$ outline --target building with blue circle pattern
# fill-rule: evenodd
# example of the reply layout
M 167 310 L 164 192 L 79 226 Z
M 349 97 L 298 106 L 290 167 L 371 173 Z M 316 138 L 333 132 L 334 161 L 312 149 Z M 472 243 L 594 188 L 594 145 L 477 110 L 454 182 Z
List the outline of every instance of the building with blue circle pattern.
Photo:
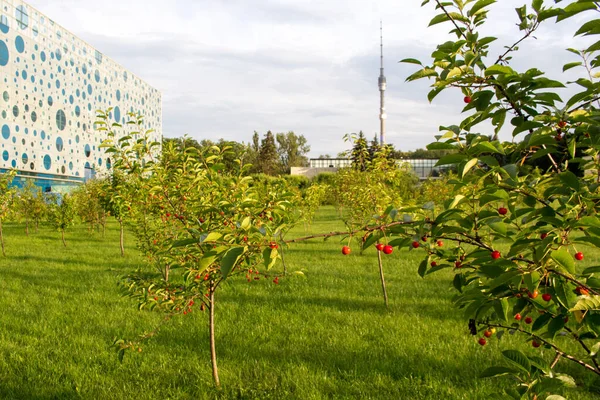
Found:
M 51 191 L 66 191 L 98 173 L 105 173 L 112 164 L 109 156 L 99 147 L 107 135 L 93 129 L 97 110 L 112 107 L 111 120 L 123 124 L 122 135 L 129 129 L 126 123 L 130 112 L 143 114 L 144 118 L 144 129 L 154 129 L 153 139 L 160 142 L 162 137 L 162 101 L 160 92 L 23 1 L 17 0 L 0 0 L 0 173 L 15 168 L 18 173 L 15 184 L 20 186 L 25 178 L 34 177 L 37 184 Z

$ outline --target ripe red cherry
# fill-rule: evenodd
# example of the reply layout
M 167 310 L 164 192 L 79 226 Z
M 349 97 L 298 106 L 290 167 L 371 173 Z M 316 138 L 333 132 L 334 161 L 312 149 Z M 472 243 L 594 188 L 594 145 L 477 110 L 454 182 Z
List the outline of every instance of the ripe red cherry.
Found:
M 530 317 L 526 317 L 525 319 L 525 323 L 527 324 L 531 324 L 533 321 L 534 320 Z
M 420 246 L 419 242 L 415 241 L 412 242 L 412 247 L 415 248 L 421 247 Z
M 517 321 L 521 320 L 522 317 L 521 317 L 520 313 L 517 313 L 514 317 Z
M 583 260 L 584 256 L 582 252 L 579 252 L 575 254 L 575 259 L 579 261 Z
M 501 256 L 500 252 L 496 250 L 491 253 L 491 257 L 495 260 L 500 258 Z
M 388 255 L 392 253 L 393 251 L 393 247 L 391 245 L 387 245 L 383 247 L 383 250 L 384 254 Z
M 436 267 L 438 265 L 436 261 L 432 261 L 431 263 L 431 267 Z
M 508 211 L 505 207 L 501 207 L 499 208 L 498 209 L 498 213 L 501 215 L 506 215 Z
M 382 251 L 384 247 L 385 246 L 381 243 L 377 243 L 376 246 L 375 246 L 378 251 Z
M 455 261 L 455 268 L 461 268 L 462 266 L 462 265 L 461 261 Z
M 423 242 L 427 242 L 427 236 L 425 235 L 421 237 L 421 239 Z
M 488 338 L 490 338 L 492 335 L 493 334 L 492 331 L 488 330 L 487 330 L 485 331 L 484 332 L 484 336 Z
M 540 236 L 540 237 L 542 240 L 546 238 L 548 235 L 547 233 L 542 233 Z
M 350 247 L 346 246 L 343 246 L 342 249 L 342 253 L 343 255 L 347 255 L 351 253 L 351 251 Z
M 472 100 L 473 99 L 469 96 L 465 96 L 463 100 L 464 100 L 465 103 L 469 104 Z
M 438 247 L 442 247 L 443 246 L 443 242 L 442 240 L 438 240 L 436 244 L 437 244 Z
M 279 284 L 279 280 L 278 277 L 275 277 L 275 279 L 273 281 L 274 284 Z
M 528 294 L 529 298 L 534 299 L 538 297 L 539 292 L 536 290 L 532 291 L 534 292 L 528 292 Z
M 560 121 L 558 124 L 559 127 L 562 128 L 566 127 L 567 123 L 566 121 Z
M 580 295 L 586 296 L 590 293 L 589 292 L 586 288 L 580 287 L 579 287 L 574 290 Z
M 547 302 L 549 302 L 552 298 L 551 294 L 547 293 L 546 293 L 542 295 L 542 299 Z
M 533 342 L 532 340 L 532 346 L 535 348 L 539 348 L 541 344 L 534 340 Z
M 484 338 L 480 338 L 478 341 L 478 342 L 481 346 L 485 346 L 487 344 L 487 340 Z
M 270 242 L 269 247 L 272 249 L 277 249 L 278 247 L 277 243 L 275 242 Z

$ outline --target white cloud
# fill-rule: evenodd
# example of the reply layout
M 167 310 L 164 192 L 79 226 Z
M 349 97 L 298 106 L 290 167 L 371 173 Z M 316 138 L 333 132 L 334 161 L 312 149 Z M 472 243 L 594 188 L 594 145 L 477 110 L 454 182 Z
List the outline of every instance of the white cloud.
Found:
M 419 8 L 420 1 L 296 0 L 176 0 L 168 2 L 153 0 L 30 0 L 31 5 L 159 89 L 163 95 L 163 132 L 170 137 L 188 134 L 198 139 L 217 139 L 221 137 L 248 142 L 254 130 L 294 131 L 307 137 L 312 147 L 312 155 L 336 154 L 346 148 L 342 134 L 362 130 L 370 137 L 378 130 L 379 19 L 383 19 L 386 60 L 388 129 L 388 140 L 400 149 L 406 150 L 424 146 L 432 140 L 439 126 L 459 122 L 462 97 L 458 92 L 441 96 L 432 106 L 426 101 L 427 82 L 405 83 L 404 79 L 415 66 L 397 64 L 398 59 L 416 56 L 426 61 L 436 44 L 446 40 L 449 27 L 444 24 L 427 29 L 428 22 L 437 12 L 430 6 Z M 523 44 L 523 51 L 514 62 L 520 67 L 537 65 L 543 60 L 543 66 L 556 77 L 562 64 L 572 59 L 563 49 L 574 44 L 572 24 L 551 25 L 540 32 L 538 41 L 533 39 Z M 502 0 L 492 7 L 491 16 L 495 22 L 484 30 L 484 34 L 508 38 L 492 50 L 497 53 L 519 34 L 514 11 L 525 0 Z

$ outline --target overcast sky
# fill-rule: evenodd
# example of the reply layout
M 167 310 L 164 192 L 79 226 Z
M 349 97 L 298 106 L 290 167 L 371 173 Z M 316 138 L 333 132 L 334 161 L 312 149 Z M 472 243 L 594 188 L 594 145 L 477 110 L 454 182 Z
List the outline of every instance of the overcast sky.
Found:
M 433 141 L 439 125 L 459 123 L 463 96 L 458 90 L 442 95 L 430 105 L 427 100 L 428 82 L 406 83 L 405 78 L 416 69 L 414 65 L 397 63 L 400 59 L 412 57 L 427 61 L 436 44 L 446 40 L 449 27 L 444 24 L 427 29 L 428 22 L 436 13 L 432 6 L 419 7 L 421 0 L 319 0 L 84 0 L 29 0 L 31 5 L 161 91 L 163 98 L 163 132 L 165 137 L 178 137 L 186 134 L 197 139 L 226 139 L 249 142 L 253 133 L 293 131 L 306 137 L 311 147 L 311 157 L 326 154 L 334 156 L 348 147 L 342 140 L 343 134 L 363 130 L 370 139 L 379 129 L 379 94 L 377 84 L 379 72 L 379 20 L 383 19 L 385 69 L 388 85 L 386 93 L 387 141 L 402 150 L 418 149 Z M 552 22 L 539 32 L 537 40 L 530 40 L 523 45 L 514 62 L 519 67 L 540 67 L 555 77 L 559 76 L 563 64 L 577 59 L 563 49 L 570 47 L 583 47 L 581 39 L 573 39 L 575 21 L 556 25 Z M 489 16 L 495 20 L 485 32 L 501 39 L 492 52 L 496 55 L 518 35 L 515 7 L 524 4 L 526 0 L 502 0 L 493 6 Z M 581 72 L 571 72 L 568 77 L 576 79 Z

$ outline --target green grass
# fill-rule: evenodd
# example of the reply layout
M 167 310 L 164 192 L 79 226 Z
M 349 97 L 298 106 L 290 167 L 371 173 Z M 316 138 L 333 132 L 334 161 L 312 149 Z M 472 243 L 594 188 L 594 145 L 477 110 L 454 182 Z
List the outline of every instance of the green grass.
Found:
M 451 272 L 436 273 L 421 280 L 416 271 L 422 252 L 397 251 L 384 259 L 390 307 L 384 308 L 374 249 L 342 257 L 337 239 L 295 243 L 285 252 L 289 270 L 302 270 L 306 275 L 282 278 L 277 286 L 269 278 L 247 283 L 243 276 L 234 278 L 217 294 L 217 344 L 222 390 L 212 388 L 206 315 L 199 311 L 169 321 L 157 336 L 144 344 L 142 353 L 128 353 L 121 364 L 110 345 L 114 337 L 132 338 L 155 327 L 161 320 L 160 314 L 137 311 L 132 301 L 119 295 L 117 280 L 142 262 L 131 236 L 126 236 L 126 258 L 119 257 L 117 226 L 111 226 L 105 239 L 80 225 L 67 233 L 68 248 L 63 248 L 58 233 L 46 227 L 26 238 L 21 225 L 8 224 L 5 230 L 8 257 L 0 260 L 0 399 L 186 399 L 191 398 L 296 399 L 482 399 L 510 383 L 508 378 L 478 379 L 478 374 L 501 359 L 501 349 L 517 348 L 529 354 L 540 353 L 549 360 L 554 355 L 548 350 L 535 350 L 517 335 L 492 340 L 484 349 L 477 344 L 459 310 L 452 308 Z M 581 388 L 568 394 L 569 399 L 600 399 L 600 379 L 565 359 L 558 364 L 558 370 L 573 375 Z M 342 228 L 331 208 L 323 208 L 311 229 L 314 234 Z M 586 265 L 597 263 L 600 255 L 586 250 Z M 289 236 L 304 235 L 301 228 Z

